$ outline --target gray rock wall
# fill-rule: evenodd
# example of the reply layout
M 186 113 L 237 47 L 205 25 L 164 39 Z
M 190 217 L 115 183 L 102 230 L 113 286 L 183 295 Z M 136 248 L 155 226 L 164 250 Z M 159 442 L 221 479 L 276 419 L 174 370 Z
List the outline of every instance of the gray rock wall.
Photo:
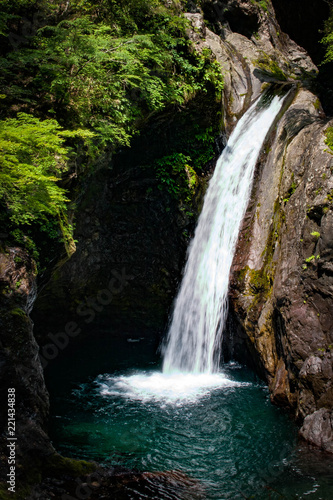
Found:
M 15 394 L 15 400 L 13 416 L 15 421 L 15 436 L 18 440 L 14 442 L 13 455 L 15 459 L 16 491 L 24 484 L 35 479 L 36 474 L 40 473 L 40 465 L 55 453 L 47 434 L 47 425 L 49 409 L 49 397 L 45 385 L 43 372 L 39 357 L 39 348 L 33 334 L 32 322 L 29 317 L 29 313 L 33 305 L 36 294 L 36 270 L 33 262 L 26 252 L 17 247 L 0 249 L 0 287 L 1 291 L 0 314 L 0 387 L 1 408 L 0 465 L 0 481 L 6 482 L 9 469 L 8 459 L 9 453 L 7 437 L 8 437 L 8 388 L 11 395 Z
M 324 142 L 327 123 L 322 120 L 315 96 L 306 90 L 300 90 L 279 124 L 269 152 L 262 157 L 259 176 L 254 187 L 251 203 L 244 221 L 234 262 L 231 284 L 231 306 L 238 323 L 259 356 L 272 392 L 272 400 L 294 407 L 300 420 L 317 409 L 332 406 L 332 364 L 331 355 L 333 330 L 332 325 L 333 310 L 332 235 L 333 229 L 332 220 L 333 158 Z

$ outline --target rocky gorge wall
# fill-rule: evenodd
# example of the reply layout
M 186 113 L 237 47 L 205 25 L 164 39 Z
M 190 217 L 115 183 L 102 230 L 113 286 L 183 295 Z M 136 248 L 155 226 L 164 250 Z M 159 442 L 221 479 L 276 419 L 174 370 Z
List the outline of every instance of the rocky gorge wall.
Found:
M 39 358 L 39 348 L 33 334 L 33 326 L 29 316 L 37 293 L 35 264 L 26 252 L 20 248 L 0 249 L 0 285 L 1 293 L 0 316 L 1 343 L 0 358 L 0 387 L 1 409 L 8 409 L 8 396 L 14 396 L 13 412 L 2 411 L 0 424 L 5 433 L 1 433 L 0 444 L 1 448 L 0 463 L 0 478 L 8 480 L 8 442 L 5 434 L 8 429 L 8 417 L 13 416 L 15 423 L 13 427 L 14 437 L 20 436 L 18 442 L 10 441 L 15 444 L 13 452 L 16 481 L 22 484 L 38 480 L 38 470 L 42 461 L 47 460 L 56 453 L 47 434 L 47 425 L 49 409 L 49 396 L 45 385 L 42 367 Z M 0 498 L 6 498 L 5 493 L 9 484 L 4 488 L 0 488 Z
M 292 409 L 302 427 L 301 436 L 316 445 L 332 452 L 332 362 L 333 314 L 332 241 L 333 227 L 332 218 L 333 158 L 325 143 L 325 129 L 333 123 L 327 120 L 317 96 L 311 92 L 311 75 L 316 74 L 316 68 L 305 52 L 280 31 L 271 6 L 267 12 L 256 10 L 252 2 L 238 2 L 218 3 L 204 2 L 215 21 L 215 34 L 205 27 L 200 12 L 187 15 L 196 29 L 193 38 L 198 47 L 208 46 L 212 49 L 226 74 L 225 91 L 225 127 L 229 134 L 238 118 L 263 88 L 263 82 L 295 83 L 287 98 L 284 115 L 269 137 L 258 164 L 251 199 L 243 222 L 232 269 L 230 295 L 230 312 L 224 344 L 225 359 L 232 357 L 251 364 L 269 383 L 272 402 Z M 229 30 L 239 12 L 243 13 L 242 33 L 235 33 Z
M 333 159 L 324 142 L 327 123 L 322 116 L 316 97 L 307 90 L 301 89 L 297 94 L 278 125 L 274 138 L 263 155 L 250 204 L 243 224 L 233 265 L 230 295 L 233 334 L 237 349 L 237 336 L 245 334 L 250 351 L 254 350 L 270 386 L 272 402 L 293 408 L 300 422 L 327 418 L 332 409 L 332 323 L 333 305 L 332 240 L 333 220 L 332 215 Z M 325 449 L 332 449 L 332 435 L 328 435 L 328 443 L 322 444 Z M 303 425 L 302 434 L 318 445 L 318 439 L 311 438 Z
M 241 230 L 231 276 L 230 313 L 225 340 L 225 356 L 252 363 L 269 384 L 273 402 L 292 409 L 301 423 L 303 436 L 311 442 L 329 451 L 333 451 L 332 421 L 333 297 L 332 243 L 333 161 L 324 142 L 328 122 L 317 96 L 309 90 L 317 69 L 305 51 L 281 31 L 270 2 L 265 10 L 255 2 L 243 0 L 211 1 L 202 1 L 202 12 L 194 3 L 187 16 L 193 27 L 188 33 L 198 49 L 210 48 L 221 65 L 225 80 L 222 106 L 224 135 L 228 136 L 243 113 L 269 83 L 292 88 L 281 120 L 272 131 L 258 163 L 251 199 Z M 77 213 L 77 251 L 70 260 L 56 267 L 49 282 L 40 289 L 33 314 L 35 335 L 41 347 L 50 341 L 49 333 L 55 335 L 76 324 L 76 329 L 86 325 L 87 334 L 97 328 L 109 328 L 111 320 L 115 334 L 122 327 L 125 333 L 155 335 L 157 344 L 167 322 L 168 313 L 178 285 L 189 239 L 194 230 L 195 218 L 185 213 L 169 195 L 158 191 L 156 178 L 142 168 L 153 149 L 167 151 L 179 130 L 185 127 L 188 117 L 210 124 L 221 109 L 220 103 L 210 105 L 203 99 L 181 122 L 170 113 L 133 143 L 131 152 L 124 151 L 113 161 L 112 168 L 101 168 L 87 186 Z M 40 458 L 55 454 L 45 432 L 48 412 L 48 398 L 29 315 L 35 296 L 34 267 L 20 249 L 7 249 L 1 253 L 2 299 L 2 333 L 2 378 L 12 380 L 20 390 L 24 401 L 22 431 L 27 437 L 22 446 L 22 456 Z M 192 211 L 199 213 L 206 181 L 211 174 L 210 165 L 198 187 Z M 22 366 L 28 367 L 29 375 L 20 372 Z M 33 441 L 26 425 L 37 435 Z

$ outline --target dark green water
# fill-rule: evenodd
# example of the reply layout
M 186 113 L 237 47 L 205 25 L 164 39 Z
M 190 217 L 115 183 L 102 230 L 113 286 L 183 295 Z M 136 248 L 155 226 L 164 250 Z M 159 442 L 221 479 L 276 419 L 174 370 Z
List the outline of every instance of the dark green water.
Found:
M 146 339 L 134 342 L 121 338 L 111 340 L 106 337 L 85 340 L 79 349 L 70 347 L 48 368 L 47 377 L 52 403 L 52 431 L 55 444 L 62 453 L 141 471 L 181 471 L 200 485 L 201 498 L 218 500 L 250 498 L 259 499 L 333 499 L 332 459 L 321 454 L 300 449 L 297 443 L 297 428 L 283 411 L 271 405 L 267 389 L 252 373 L 236 364 L 227 365 L 222 369 L 227 380 L 222 378 L 212 387 L 188 391 L 180 398 L 174 395 L 175 379 L 171 382 L 171 394 L 159 373 L 159 360 L 155 353 L 155 346 Z M 180 499 L 184 496 L 162 490 L 160 499 Z

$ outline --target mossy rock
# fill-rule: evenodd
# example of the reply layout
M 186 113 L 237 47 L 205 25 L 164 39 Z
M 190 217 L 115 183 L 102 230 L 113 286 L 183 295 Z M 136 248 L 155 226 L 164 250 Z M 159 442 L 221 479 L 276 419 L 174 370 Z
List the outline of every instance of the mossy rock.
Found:
M 258 59 L 253 61 L 253 62 L 257 68 L 257 72 L 261 75 L 264 80 L 271 81 L 284 82 L 288 80 L 286 73 L 282 70 L 277 61 L 275 61 L 272 57 L 267 54 L 263 52 Z
M 93 472 L 97 469 L 97 464 L 83 460 L 79 460 L 65 457 L 59 454 L 55 454 L 49 459 L 43 467 L 43 475 L 51 475 L 54 477 L 64 474 L 74 477 L 84 476 Z
M 264 271 L 265 270 L 254 270 L 250 269 L 249 272 L 249 288 L 250 292 L 252 295 L 256 295 L 264 293 L 268 291 L 270 287 L 270 282 L 269 278 Z
M 11 310 L 10 313 L 12 316 L 20 318 L 25 321 L 26 321 L 27 316 L 25 312 L 20 308 L 15 308 Z
M 235 275 L 238 285 L 238 286 L 243 294 L 247 288 L 247 290 L 249 295 L 254 295 L 252 296 L 260 295 L 269 291 L 271 285 L 269 277 L 264 270 L 254 270 L 247 266 L 242 269 L 236 272 Z

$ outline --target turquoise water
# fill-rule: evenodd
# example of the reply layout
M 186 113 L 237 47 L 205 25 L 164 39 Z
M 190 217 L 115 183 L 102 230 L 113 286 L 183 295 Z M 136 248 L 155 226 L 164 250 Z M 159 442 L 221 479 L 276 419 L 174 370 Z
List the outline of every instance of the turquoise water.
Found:
M 237 364 L 229 364 L 223 368 L 223 373 L 206 383 L 191 380 L 184 386 L 175 380 L 164 383 L 160 371 L 160 361 L 155 353 L 156 346 L 145 338 L 120 338 L 111 340 L 104 336 L 86 340 L 79 349 L 68 348 L 63 355 L 48 368 L 47 377 L 52 403 L 52 433 L 55 444 L 62 453 L 103 463 L 141 471 L 179 471 L 196 481 L 202 499 L 213 500 L 252 498 L 257 499 L 303 498 L 328 500 L 333 498 L 332 459 L 318 453 L 301 451 L 297 442 L 297 429 L 286 413 L 270 404 L 267 387 L 250 372 Z M 158 498 L 162 499 L 190 498 L 164 489 Z M 148 496 L 136 496 L 132 498 L 151 498 Z

